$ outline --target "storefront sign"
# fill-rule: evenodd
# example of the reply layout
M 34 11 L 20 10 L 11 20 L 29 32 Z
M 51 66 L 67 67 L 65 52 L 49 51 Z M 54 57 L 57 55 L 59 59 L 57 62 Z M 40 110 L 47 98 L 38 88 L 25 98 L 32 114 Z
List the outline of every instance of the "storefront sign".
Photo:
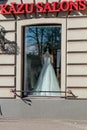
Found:
M 75 2 L 71 1 L 55 2 L 50 3 L 46 2 L 47 3 L 39 2 L 36 4 L 32 3 L 28 3 L 18 4 L 14 2 L 13 2 L 9 4 L 0 4 L 0 14 L 7 14 L 5 15 L 10 14 L 23 14 L 25 13 L 30 14 L 34 12 L 39 13 L 44 13 L 48 12 L 51 13 L 63 11 L 63 12 L 70 11 L 74 11 L 74 10 L 78 11 L 82 11 L 86 9 L 86 0 L 76 0 Z

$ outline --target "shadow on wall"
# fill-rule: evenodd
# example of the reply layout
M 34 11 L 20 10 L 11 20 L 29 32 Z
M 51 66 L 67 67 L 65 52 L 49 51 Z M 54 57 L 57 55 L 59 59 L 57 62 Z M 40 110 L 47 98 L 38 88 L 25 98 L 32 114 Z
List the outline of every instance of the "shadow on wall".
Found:
M 3 26 L 0 25 L 0 51 L 7 54 L 19 54 L 19 48 L 15 42 L 16 41 L 11 41 L 5 38 L 5 34 L 8 33 Z

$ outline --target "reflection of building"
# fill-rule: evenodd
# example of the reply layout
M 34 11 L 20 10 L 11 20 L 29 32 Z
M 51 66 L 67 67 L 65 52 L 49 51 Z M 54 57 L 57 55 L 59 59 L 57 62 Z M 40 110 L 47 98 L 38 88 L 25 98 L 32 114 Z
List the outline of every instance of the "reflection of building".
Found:
M 25 48 L 27 48 L 26 53 L 29 54 L 33 54 L 37 55 L 38 53 L 38 48 L 37 44 L 35 44 L 31 45 L 33 44 L 29 45 Z
M 12 14 L 14 13 L 4 15 L 4 13 L 0 12 L 0 25 L 5 28 L 6 33 L 4 37 L 10 41 L 14 41 L 17 45 L 19 48 L 19 52 L 16 56 L 16 54 L 5 54 L 5 52 L 1 51 L 0 52 L 0 97 L 3 98 L 17 98 L 14 93 L 11 92 L 11 89 L 19 90 L 21 92 L 17 93 L 20 95 L 24 94 L 21 91 L 23 90 L 24 72 L 24 44 L 23 38 L 24 39 L 23 31 L 25 26 L 33 26 L 37 25 L 39 26 L 52 25 L 50 26 L 55 25 L 55 26 L 59 25 L 62 27 L 61 34 L 61 66 L 58 59 L 57 60 L 57 71 L 58 75 L 57 76 L 60 74 L 59 69 L 60 66 L 61 68 L 61 92 L 63 91 L 65 93 L 61 93 L 61 98 L 62 97 L 67 98 L 73 98 L 71 93 L 67 93 L 67 92 L 71 92 L 77 96 L 77 98 L 86 99 L 87 97 L 87 10 L 79 11 L 75 9 L 73 11 L 74 6 L 71 11 L 63 11 L 65 10 L 58 12 L 39 13 L 34 12 L 29 14 L 30 13 L 22 14 L 24 13 L 16 14 L 18 13 Z M 36 44 L 27 47 L 27 52 L 33 54 L 37 54 L 38 49 Z M 57 56 L 60 57 L 60 50 L 57 51 Z M 23 3 L 30 2 L 30 0 L 23 0 Z M 21 3 L 21 0 L 16 0 L 16 3 Z M 15 0 L 10 0 L 10 2 L 15 2 Z M 41 3 L 41 1 L 46 3 L 45 0 L 40 0 Z M 9 4 L 9 1 L 6 3 Z

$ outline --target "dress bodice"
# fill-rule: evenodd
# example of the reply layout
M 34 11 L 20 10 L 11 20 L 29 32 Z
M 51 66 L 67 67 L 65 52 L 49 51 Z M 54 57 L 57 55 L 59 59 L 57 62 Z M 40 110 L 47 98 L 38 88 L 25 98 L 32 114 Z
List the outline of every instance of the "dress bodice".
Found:
M 44 64 L 50 64 L 51 62 L 50 56 L 44 56 L 44 60 L 43 58 L 44 62 Z

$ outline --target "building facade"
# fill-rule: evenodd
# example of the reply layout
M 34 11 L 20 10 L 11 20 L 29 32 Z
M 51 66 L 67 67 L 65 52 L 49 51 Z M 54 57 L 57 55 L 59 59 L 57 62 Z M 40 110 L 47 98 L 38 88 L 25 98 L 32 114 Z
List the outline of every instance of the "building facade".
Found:
M 35 66 L 38 61 L 37 67 L 39 65 L 39 61 L 37 60 L 34 64 L 35 65 L 32 69 L 33 64 L 30 66 L 30 64 L 32 60 L 32 56 L 33 56 L 33 60 L 36 56 L 38 60 L 39 50 L 38 45 L 43 45 L 40 47 L 44 48 L 46 42 L 46 46 L 49 40 L 50 47 L 51 45 L 51 36 L 53 35 L 48 34 L 47 30 L 51 30 L 58 29 L 59 31 L 56 33 L 51 32 L 54 36 L 56 40 L 52 43 L 56 44 L 51 46 L 54 48 L 50 48 L 53 50 L 53 56 L 56 60 L 54 63 L 54 67 L 57 74 L 57 70 L 61 72 L 59 79 L 60 85 L 60 90 L 61 91 L 57 92 L 61 94 L 57 97 L 61 97 L 68 98 L 74 97 L 80 99 L 86 99 L 87 97 L 87 16 L 86 1 L 82 0 L 78 2 L 72 1 L 72 3 L 69 3 L 69 1 L 65 1 L 65 4 L 63 1 L 59 2 L 57 2 L 53 0 L 47 0 L 49 1 L 43 0 L 34 0 L 36 1 L 30 0 L 10 0 L 6 1 L 1 1 L 0 6 L 1 6 L 0 15 L 0 26 L 1 40 L 2 38 L 4 42 L 5 43 L 1 42 L 0 57 L 0 98 L 17 98 L 17 94 L 22 97 L 27 94 L 28 92 L 27 97 L 29 93 L 32 97 L 35 96 L 36 98 L 39 96 L 31 94 L 30 91 L 32 90 L 32 86 L 31 85 L 31 89 L 26 87 L 29 83 L 33 84 L 37 80 L 33 80 L 33 77 L 35 77 L 34 71 L 33 71 Z M 37 33 L 37 35 L 42 28 L 43 31 L 43 28 L 46 28 L 45 34 L 43 36 L 44 41 L 43 44 L 42 44 L 33 40 L 26 36 L 31 34 L 33 35 L 30 37 L 36 36 L 36 34 L 34 36 L 33 31 L 36 29 L 40 30 Z M 26 65 L 27 63 L 30 68 L 30 70 L 26 69 Z M 26 59 L 26 58 L 26 54 L 30 54 L 27 56 L 31 57 Z M 60 65 L 59 67 L 59 62 L 57 59 L 60 57 Z M 14 47 L 16 50 L 16 52 L 14 52 Z M 60 47 L 58 48 L 59 43 L 60 43 Z M 47 39 L 49 35 L 50 39 Z M 61 51 L 61 54 L 57 52 Z M 30 74 L 30 77 L 26 76 Z M 31 78 L 31 80 L 26 78 Z M 59 32 L 60 30 L 60 35 L 59 36 Z M 41 51 L 42 51 L 43 54 L 43 48 Z M 40 34 L 37 38 L 39 38 Z M 33 43 L 35 43 L 34 47 Z M 32 28 L 32 33 L 31 31 Z M 57 35 L 58 32 L 58 37 Z M 31 45 L 32 47 L 29 46 Z M 56 49 L 56 54 L 55 52 Z

